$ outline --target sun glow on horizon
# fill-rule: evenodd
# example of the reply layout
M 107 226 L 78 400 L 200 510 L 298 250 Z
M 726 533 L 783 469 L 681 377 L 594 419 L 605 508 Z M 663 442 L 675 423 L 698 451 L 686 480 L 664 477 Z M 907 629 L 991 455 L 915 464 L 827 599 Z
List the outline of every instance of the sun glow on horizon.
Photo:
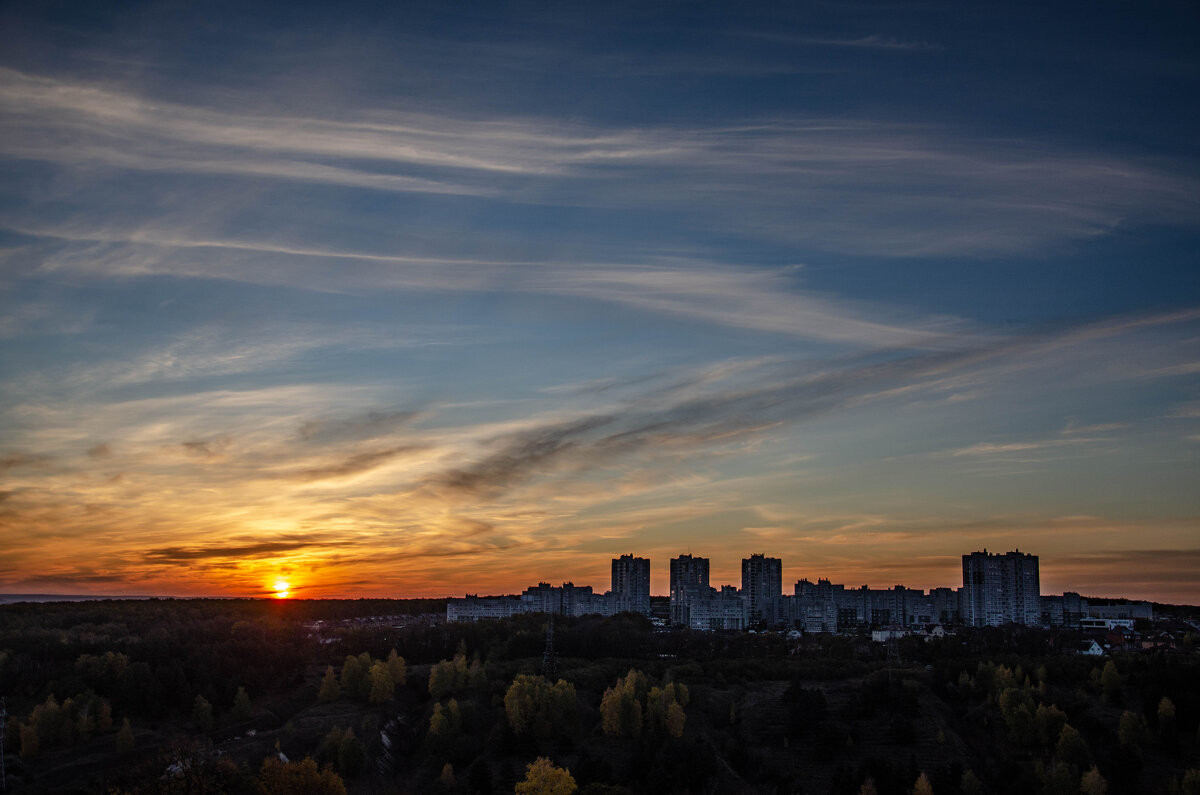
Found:
M 287 580 L 281 578 L 275 580 L 273 588 L 274 590 L 273 597 L 276 599 L 288 599 L 291 591 L 290 584 Z

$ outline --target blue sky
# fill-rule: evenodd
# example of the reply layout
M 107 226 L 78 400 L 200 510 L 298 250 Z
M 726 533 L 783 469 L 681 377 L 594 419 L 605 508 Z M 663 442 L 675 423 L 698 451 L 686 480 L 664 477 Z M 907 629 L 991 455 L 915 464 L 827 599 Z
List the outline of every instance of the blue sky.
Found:
M 1042 555 L 1043 588 L 1200 602 L 1200 197 L 1200 10 L 1184 2 L 980 6 L 942 3 L 730 4 L 104 4 L 15 2 L 0 8 L 0 549 L 0 589 L 100 593 L 264 593 L 285 577 L 298 595 L 415 595 L 512 590 L 540 579 L 606 585 L 608 558 L 630 552 L 652 557 L 655 592 L 666 592 L 666 559 L 685 550 L 712 557 L 714 578 L 737 583 L 740 558 L 762 551 L 783 557 L 786 583 L 802 577 L 923 587 L 958 584 L 962 552 L 1019 548 Z

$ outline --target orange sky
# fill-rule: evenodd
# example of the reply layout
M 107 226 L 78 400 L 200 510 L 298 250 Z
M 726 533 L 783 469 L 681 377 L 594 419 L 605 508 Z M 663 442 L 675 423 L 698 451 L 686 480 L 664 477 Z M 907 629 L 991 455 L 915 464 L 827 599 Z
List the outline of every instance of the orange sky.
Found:
M 1200 165 L 1197 155 L 1195 15 L 1157 6 L 1131 39 L 1123 6 L 1097 4 L 1086 25 L 1027 10 L 936 3 L 919 17 L 889 4 L 699 4 L 683 30 L 670 3 L 607 9 L 601 26 L 585 4 L 503 4 L 480 15 L 443 2 L 415 15 L 407 3 L 381 4 L 365 23 L 334 4 L 235 5 L 216 15 L 203 3 L 160 3 L 133 15 L 119 3 L 60 4 L 9 0 L 0 18 L 0 592 L 269 596 L 284 579 L 296 596 L 435 596 L 518 591 L 541 580 L 607 587 L 611 557 L 631 553 L 652 559 L 654 592 L 666 593 L 667 559 L 685 551 L 711 558 L 714 582 L 738 584 L 740 559 L 758 551 L 783 559 L 786 588 L 800 576 L 882 587 L 959 586 L 962 553 L 1019 549 L 1041 556 L 1043 589 L 1200 603 Z

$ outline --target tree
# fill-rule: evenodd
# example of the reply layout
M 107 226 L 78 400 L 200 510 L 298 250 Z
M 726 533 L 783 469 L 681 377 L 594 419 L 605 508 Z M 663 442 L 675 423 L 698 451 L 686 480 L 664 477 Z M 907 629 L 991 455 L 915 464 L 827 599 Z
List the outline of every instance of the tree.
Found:
M 447 761 L 443 767 L 439 780 L 442 785 L 447 788 L 453 788 L 456 783 L 456 778 L 454 772 L 453 765 Z
M 1114 661 L 1108 660 L 1105 665 L 1100 677 L 1100 683 L 1103 695 L 1106 701 L 1113 703 L 1120 703 L 1121 693 L 1121 678 Z
M 36 726 L 29 724 L 25 724 L 20 726 L 20 757 L 27 759 L 32 758 L 36 756 L 40 749 L 40 743 Z
M 1163 696 L 1160 701 L 1157 708 L 1157 725 L 1160 741 L 1167 745 L 1174 745 L 1176 730 L 1176 713 L 1175 706 L 1170 698 Z
M 369 700 L 371 704 L 381 704 L 390 701 L 394 695 L 395 683 L 392 672 L 387 663 L 379 661 L 373 664 L 369 672 L 370 686 Z
M 59 737 L 61 723 L 63 719 L 63 712 L 52 692 L 42 704 L 36 706 L 30 716 L 29 723 L 35 727 L 39 742 L 48 746 L 52 745 Z
M 1053 761 L 1044 767 L 1039 764 L 1038 772 L 1042 780 L 1042 789 L 1043 795 L 1078 795 L 1079 789 L 1079 773 L 1075 766 L 1059 761 Z
M 618 680 L 614 686 L 606 690 L 602 698 L 600 707 L 602 728 L 608 736 L 633 737 L 641 736 L 643 732 L 681 737 L 686 716 L 683 710 L 689 698 L 686 686 L 680 683 L 667 683 L 660 687 L 649 688 L 646 677 L 642 672 L 631 669 L 625 677 Z
M 278 759 L 268 757 L 263 763 L 256 781 L 260 795 L 293 795 L 298 792 L 307 795 L 346 795 L 345 785 L 340 776 L 328 767 L 319 770 L 316 762 L 307 756 L 302 762 L 284 762 Z
M 406 683 L 407 673 L 405 658 L 399 656 L 394 647 L 389 653 L 386 661 L 394 682 L 395 686 L 402 686 Z
M 1082 776 L 1080 783 L 1080 791 L 1081 795 L 1106 795 L 1108 787 L 1107 782 L 1100 773 L 1097 767 L 1093 765 L 1091 769 Z
M 467 683 L 470 688 L 478 689 L 486 685 L 485 672 L 477 652 L 471 662 L 467 670 Z
M 683 707 L 678 703 L 670 703 L 668 707 L 667 713 L 664 724 L 664 730 L 668 736 L 677 738 L 683 736 L 684 726 L 686 720 L 686 716 Z
M 555 766 L 549 758 L 540 757 L 528 765 L 525 779 L 517 783 L 515 789 L 516 795 L 571 795 L 576 792 L 577 785 L 569 770 Z
M 683 684 L 669 683 L 660 688 L 652 687 L 647 694 L 645 703 L 644 724 L 647 732 L 678 737 L 682 736 L 686 716 L 683 709 L 688 699 L 687 689 Z
M 1032 745 L 1036 739 L 1035 722 L 1035 717 L 1028 704 L 1022 704 L 1009 712 L 1004 716 L 1008 725 L 1011 739 L 1017 744 L 1025 746 Z
M 80 740 L 85 742 L 90 739 L 96 727 L 95 720 L 91 713 L 90 704 L 85 704 L 83 708 L 79 711 L 75 724 L 75 731 Z
M 921 772 L 914 784 L 913 795 L 933 795 L 933 791 L 932 786 L 926 774 Z
M 1086 742 L 1080 734 L 1068 723 L 1062 727 L 1056 747 L 1056 756 L 1060 761 L 1073 765 L 1078 769 L 1088 769 L 1092 763 L 1090 751 Z
M 878 791 L 874 779 L 868 776 L 864 781 L 859 791 L 858 795 L 878 795 Z
M 232 714 L 235 720 L 240 721 L 248 720 L 251 716 L 252 712 L 251 701 L 244 687 L 239 686 L 233 703 Z
M 367 671 L 358 657 L 349 655 L 345 659 L 341 673 L 341 690 L 347 697 L 357 699 L 365 698 L 368 694 Z
M 54 740 L 63 745 L 69 745 L 74 742 L 76 733 L 76 724 L 75 720 L 78 710 L 78 706 L 73 698 L 67 698 L 62 704 L 56 727 L 57 731 Z
M 1200 795 L 1200 769 L 1189 769 L 1183 775 L 1180 789 L 1181 795 Z
M 438 741 L 449 741 L 461 731 L 461 716 L 458 704 L 455 699 L 450 699 L 444 706 L 440 703 L 435 704 L 430 721 L 430 735 Z
M 326 667 L 327 668 L 320 687 L 318 698 L 321 702 L 331 702 L 337 700 L 340 695 L 341 688 L 339 682 L 332 665 Z
M 470 684 L 470 677 L 465 652 L 460 649 L 451 661 L 443 660 L 431 668 L 429 683 L 429 692 L 434 699 L 439 701 L 449 695 L 458 693 Z
M 344 731 L 340 726 L 335 725 L 330 730 L 321 744 L 318 748 L 317 755 L 319 761 L 337 764 Z
M 962 795 L 985 795 L 985 791 L 982 783 L 973 771 L 968 769 L 961 777 L 960 788 Z
M 123 680 L 128 666 L 128 658 L 125 654 L 109 651 L 100 656 L 89 654 L 82 654 L 75 663 L 76 671 L 84 681 L 94 688 L 102 692 L 115 690 Z
M 197 695 L 194 701 L 192 715 L 192 720 L 198 730 L 206 733 L 212 730 L 213 724 L 213 714 L 211 704 L 201 695 Z
M 116 736 L 116 745 L 119 753 L 127 753 L 133 750 L 135 743 L 134 736 L 128 718 L 124 718 L 121 727 Z
M 1134 751 L 1139 751 L 1146 733 L 1145 722 L 1141 715 L 1125 710 L 1122 715 L 1119 723 L 1118 734 L 1119 741 L 1122 746 Z
M 1067 715 L 1055 705 L 1040 704 L 1037 708 L 1035 715 L 1035 723 L 1038 740 L 1041 745 L 1048 747 L 1054 744 L 1060 735 L 1062 728 L 1067 723 Z
M 576 693 L 573 685 L 560 679 L 552 685 L 543 676 L 518 675 L 509 686 L 504 699 L 505 710 L 510 726 L 517 735 L 531 734 L 543 738 L 550 738 L 570 731 L 573 725 L 577 707 Z
M 355 735 L 352 728 L 348 727 L 342 736 L 338 754 L 338 767 L 342 774 L 348 777 L 355 777 L 365 769 L 367 760 L 365 748 Z
M 606 690 L 602 698 L 600 708 L 603 732 L 608 736 L 627 737 L 635 737 L 640 736 L 643 722 L 642 707 L 636 698 L 632 689 L 625 686 L 620 679 L 617 685 Z

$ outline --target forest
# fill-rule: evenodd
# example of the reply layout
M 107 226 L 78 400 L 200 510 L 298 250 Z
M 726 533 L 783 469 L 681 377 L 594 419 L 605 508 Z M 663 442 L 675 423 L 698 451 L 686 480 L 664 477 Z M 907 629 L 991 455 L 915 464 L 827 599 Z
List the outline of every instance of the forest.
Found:
M 1200 645 L 1191 633 L 1179 649 L 1088 657 L 1075 654 L 1079 633 L 1007 627 L 874 644 L 868 635 L 791 635 L 779 632 L 695 632 L 657 628 L 644 616 L 554 618 L 551 644 L 547 615 L 447 625 L 441 600 L 165 600 L 15 603 L 0 606 L 0 696 L 5 697 L 4 758 L 8 793 L 581 793 L 833 793 L 841 795 L 1178 793 L 1200 795 Z

